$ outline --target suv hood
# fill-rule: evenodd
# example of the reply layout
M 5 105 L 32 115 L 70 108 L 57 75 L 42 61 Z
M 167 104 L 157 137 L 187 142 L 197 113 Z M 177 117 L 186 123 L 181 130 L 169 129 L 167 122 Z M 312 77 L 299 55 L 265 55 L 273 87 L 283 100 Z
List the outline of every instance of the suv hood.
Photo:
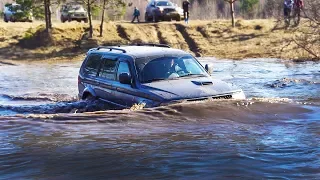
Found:
M 169 101 L 173 100 L 192 99 L 204 97 L 216 96 L 223 95 L 233 94 L 235 92 L 242 92 L 242 90 L 235 86 L 227 83 L 220 80 L 215 80 L 210 77 L 201 77 L 199 78 L 183 78 L 179 79 L 167 80 L 155 82 L 143 84 L 142 87 L 146 89 L 154 94 L 163 98 Z
M 81 10 L 73 10 L 67 11 L 70 13 L 87 13 L 85 12 L 87 11 L 83 10 L 79 9 Z

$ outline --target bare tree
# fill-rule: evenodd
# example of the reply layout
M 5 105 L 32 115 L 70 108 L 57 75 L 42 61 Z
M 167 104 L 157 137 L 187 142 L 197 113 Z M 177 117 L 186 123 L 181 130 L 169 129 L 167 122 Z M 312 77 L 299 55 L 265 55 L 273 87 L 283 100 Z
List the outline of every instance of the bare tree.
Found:
M 89 21 L 89 37 L 93 37 L 93 28 L 92 24 L 91 11 L 91 6 L 97 1 L 95 0 L 86 0 L 87 3 L 86 3 L 88 11 Z
M 51 10 L 51 6 L 55 4 L 59 4 L 58 5 L 66 1 L 67 0 L 43 0 L 44 6 L 44 13 L 45 17 L 46 31 L 48 33 L 50 33 L 50 31 L 52 28 L 52 20 L 51 16 L 52 12 Z
M 297 28 L 298 34 L 292 41 L 296 44 L 297 48 L 302 49 L 310 54 L 313 59 L 315 59 L 320 60 L 320 13 L 319 15 L 320 1 L 318 0 L 308 0 L 306 1 L 305 2 L 305 7 L 303 11 L 304 16 L 307 20 L 308 21 L 304 23 L 307 28 L 300 27 L 302 28 Z
M 234 10 L 235 12 L 234 3 L 238 0 L 223 0 L 226 1 L 228 4 L 229 2 L 230 8 L 230 13 L 232 20 L 232 27 L 235 27 L 235 19 Z
M 102 10 L 100 29 L 100 35 L 102 38 L 103 34 L 103 27 L 105 14 L 105 10 L 112 9 L 112 11 L 117 12 L 118 10 L 118 8 L 122 8 L 126 6 L 126 4 L 122 1 L 124 0 L 103 0 L 103 5 L 101 6 Z
M 107 0 L 103 0 L 102 13 L 101 23 L 100 26 L 100 35 L 102 38 L 103 34 L 103 30 L 104 18 L 105 14 L 106 4 Z
M 76 0 L 76 2 L 85 4 L 87 6 L 87 10 L 89 19 L 89 37 L 92 38 L 93 36 L 93 32 L 92 17 L 91 15 L 92 7 L 96 2 L 97 4 L 97 0 Z
M 50 27 L 48 14 L 49 12 L 49 7 L 48 9 L 49 5 L 49 4 L 48 0 L 44 0 L 44 4 L 45 18 L 46 31 L 49 35 L 50 31 L 50 29 L 53 27 Z

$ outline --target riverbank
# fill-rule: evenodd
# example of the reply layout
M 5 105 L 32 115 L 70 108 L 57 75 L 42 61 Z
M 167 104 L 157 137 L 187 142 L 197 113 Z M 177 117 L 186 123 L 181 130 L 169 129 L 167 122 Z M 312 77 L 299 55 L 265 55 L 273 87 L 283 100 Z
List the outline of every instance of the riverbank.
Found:
M 94 37 L 91 39 L 86 38 L 88 28 L 88 24 L 74 22 L 68 23 L 53 23 L 52 36 L 49 38 L 44 36 L 43 30 L 44 26 L 43 22 L 25 23 L 8 23 L 0 22 L 0 58 L 8 60 L 60 60 L 65 59 L 69 60 L 82 58 L 88 49 L 100 45 L 115 45 L 139 42 L 148 42 L 168 44 L 175 48 L 179 48 L 198 56 L 215 57 L 221 59 L 233 59 L 238 60 L 246 58 L 280 58 L 285 59 L 308 60 L 312 57 L 306 52 L 302 50 L 297 50 L 293 44 L 288 45 L 291 39 L 297 35 L 293 28 L 286 29 L 275 20 L 237 20 L 235 28 L 231 28 L 229 20 L 197 21 L 191 21 L 188 26 L 181 22 L 172 22 L 146 23 L 134 24 L 126 22 L 109 22 L 104 24 L 104 30 L 103 37 L 99 37 L 99 22 L 94 22 Z

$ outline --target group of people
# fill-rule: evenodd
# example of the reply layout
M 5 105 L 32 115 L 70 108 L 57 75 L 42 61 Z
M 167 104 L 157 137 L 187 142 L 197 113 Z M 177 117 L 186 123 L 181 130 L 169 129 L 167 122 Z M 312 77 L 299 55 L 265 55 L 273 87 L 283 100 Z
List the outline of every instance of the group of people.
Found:
M 190 4 L 189 0 L 184 0 L 182 3 L 183 12 L 184 16 L 185 23 L 188 24 L 189 20 L 189 8 Z M 133 18 L 131 22 L 133 23 L 135 20 L 136 18 L 139 24 L 140 21 L 139 18 L 140 15 L 140 12 L 136 6 L 134 9 L 133 16 Z
M 284 0 L 284 14 L 285 22 L 288 24 L 290 24 L 290 19 L 291 11 L 293 10 L 294 15 L 296 15 L 300 20 L 300 12 L 304 5 L 303 0 Z

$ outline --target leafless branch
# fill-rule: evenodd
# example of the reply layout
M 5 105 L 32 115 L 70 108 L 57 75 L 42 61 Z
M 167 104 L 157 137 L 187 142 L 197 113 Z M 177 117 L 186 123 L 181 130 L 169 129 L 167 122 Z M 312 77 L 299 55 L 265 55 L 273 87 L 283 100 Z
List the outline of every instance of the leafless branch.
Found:
M 303 45 L 298 42 L 295 40 L 292 41 L 298 46 L 306 51 L 313 56 L 315 56 L 313 57 L 318 59 L 320 57 L 316 54 L 311 50 L 309 49 L 311 48 L 307 48 L 306 45 Z

